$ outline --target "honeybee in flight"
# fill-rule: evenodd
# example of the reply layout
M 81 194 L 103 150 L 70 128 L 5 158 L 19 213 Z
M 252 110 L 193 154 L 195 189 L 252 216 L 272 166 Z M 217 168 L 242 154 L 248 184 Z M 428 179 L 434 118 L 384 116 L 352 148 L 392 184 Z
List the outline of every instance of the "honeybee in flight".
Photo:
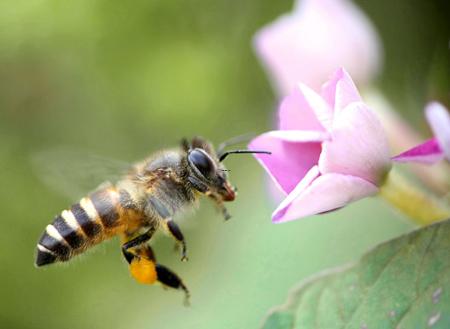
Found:
M 194 137 L 190 143 L 184 139 L 179 149 L 161 151 L 134 165 L 124 177 L 114 184 L 104 183 L 96 190 L 57 216 L 52 223 L 47 226 L 37 245 L 36 267 L 58 262 L 65 262 L 89 248 L 116 235 L 120 237 L 123 256 L 128 263 L 131 274 L 139 283 L 150 284 L 158 282 L 168 287 L 183 290 L 188 298 L 189 291 L 179 276 L 166 267 L 156 262 L 155 256 L 148 243 L 157 229 L 163 229 L 172 236 L 181 247 L 181 261 L 187 261 L 187 250 L 184 237 L 179 227 L 172 218 L 184 208 L 192 207 L 201 196 L 206 196 L 215 202 L 224 214 L 225 219 L 230 218 L 223 203 L 235 200 L 235 189 L 228 180 L 227 171 L 222 162 L 229 154 L 244 153 L 271 153 L 266 151 L 240 150 L 226 151 L 222 148 L 216 153 L 211 143 L 200 137 Z

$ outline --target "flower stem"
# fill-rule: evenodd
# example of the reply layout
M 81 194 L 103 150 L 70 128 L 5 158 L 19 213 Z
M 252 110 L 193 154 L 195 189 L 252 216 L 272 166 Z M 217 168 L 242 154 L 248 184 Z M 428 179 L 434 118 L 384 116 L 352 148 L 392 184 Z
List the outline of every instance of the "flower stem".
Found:
M 439 221 L 450 218 L 450 207 L 449 202 L 444 199 L 440 199 L 428 192 L 418 186 L 409 179 L 395 170 L 392 170 L 389 174 L 385 182 L 380 189 L 380 196 L 401 212 L 409 217 L 413 221 L 418 224 L 424 226 Z

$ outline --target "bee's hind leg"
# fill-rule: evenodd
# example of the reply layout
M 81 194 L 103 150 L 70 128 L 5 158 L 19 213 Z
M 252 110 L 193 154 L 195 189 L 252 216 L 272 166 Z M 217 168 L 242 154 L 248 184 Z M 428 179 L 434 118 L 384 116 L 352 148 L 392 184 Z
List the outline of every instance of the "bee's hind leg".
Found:
M 187 307 L 189 304 L 190 293 L 186 286 L 184 284 L 179 276 L 166 267 L 160 264 L 156 264 L 156 266 L 157 280 L 165 286 L 177 289 L 183 290 L 185 294 L 185 300 L 184 302 Z
M 150 228 L 150 229 L 141 235 L 138 236 L 130 240 L 128 240 L 122 244 L 122 252 L 125 254 L 129 249 L 134 248 L 145 243 L 151 239 L 156 230 L 155 228 Z M 126 237 L 122 239 L 127 239 Z
M 145 233 L 130 240 L 129 241 L 127 236 L 123 236 L 122 239 L 127 242 L 122 243 L 122 253 L 124 257 L 129 264 L 130 273 L 139 283 L 151 284 L 155 282 L 157 278 L 155 263 L 155 257 L 153 251 L 146 243 L 152 236 L 155 230 L 150 230 Z
M 136 281 L 143 284 L 152 284 L 157 281 L 165 286 L 185 291 L 185 304 L 189 305 L 189 291 L 182 281 L 181 278 L 165 266 L 156 263 L 156 259 L 151 247 L 147 245 L 141 245 L 131 251 L 122 249 L 122 253 L 129 264 L 130 272 Z

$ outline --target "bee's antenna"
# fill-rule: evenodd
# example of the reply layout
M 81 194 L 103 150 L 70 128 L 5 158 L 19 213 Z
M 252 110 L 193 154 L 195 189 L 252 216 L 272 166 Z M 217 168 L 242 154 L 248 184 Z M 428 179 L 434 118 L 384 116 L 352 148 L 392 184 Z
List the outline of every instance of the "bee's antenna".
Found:
M 230 154 L 253 154 L 257 153 L 262 154 L 272 154 L 272 153 L 268 151 L 254 150 L 234 150 L 230 151 L 227 151 L 220 155 L 219 160 L 219 162 L 221 162 Z
M 255 135 L 254 133 L 247 133 L 237 136 L 233 137 L 227 140 L 220 144 L 219 145 L 217 149 L 217 154 L 218 154 L 220 158 L 222 154 L 223 153 L 225 148 L 229 146 L 237 144 L 243 142 L 248 141 L 252 138 L 256 136 Z

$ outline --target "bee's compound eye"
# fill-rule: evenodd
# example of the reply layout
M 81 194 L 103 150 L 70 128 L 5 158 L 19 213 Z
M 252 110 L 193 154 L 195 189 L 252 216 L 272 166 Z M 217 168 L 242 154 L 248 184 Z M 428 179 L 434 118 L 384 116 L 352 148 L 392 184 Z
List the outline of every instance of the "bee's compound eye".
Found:
M 195 149 L 190 152 L 188 156 L 188 160 L 199 170 L 202 175 L 206 177 L 210 176 L 210 174 L 212 174 L 214 170 L 214 166 L 210 158 L 203 152 L 199 150 Z

